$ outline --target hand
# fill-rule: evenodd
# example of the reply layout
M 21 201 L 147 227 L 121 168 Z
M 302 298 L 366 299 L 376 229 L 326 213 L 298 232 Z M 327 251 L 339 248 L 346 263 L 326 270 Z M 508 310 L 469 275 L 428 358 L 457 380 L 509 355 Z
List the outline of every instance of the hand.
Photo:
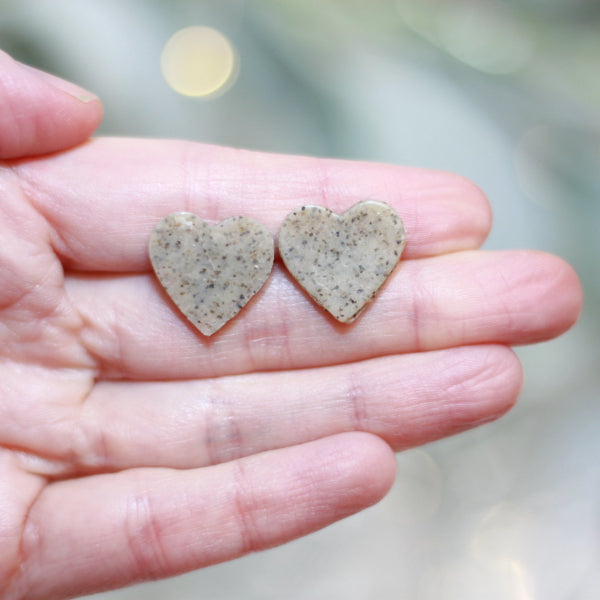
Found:
M 490 226 L 490 209 L 480 190 L 458 176 L 424 170 L 251 153 L 184 142 L 111 139 L 86 140 L 102 117 L 99 100 L 78 100 L 81 91 L 30 70 L 3 56 L 0 60 L 0 250 L 0 580 L 5 599 L 62 598 L 172 575 L 276 545 L 315 530 L 379 501 L 393 483 L 395 462 L 393 452 L 458 432 L 501 416 L 515 402 L 521 383 L 520 365 L 508 346 L 556 337 L 572 325 L 580 311 L 581 293 L 575 273 L 560 259 L 537 252 L 478 252 Z M 238 214 L 255 217 L 275 234 L 286 213 L 304 203 L 319 203 L 339 211 L 368 196 L 393 204 L 405 222 L 409 236 L 404 258 L 376 300 L 351 327 L 336 324 L 314 305 L 278 264 L 263 290 L 228 326 L 211 338 L 202 337 L 174 308 L 151 274 L 146 245 L 151 229 L 164 214 L 185 209 L 215 221 Z

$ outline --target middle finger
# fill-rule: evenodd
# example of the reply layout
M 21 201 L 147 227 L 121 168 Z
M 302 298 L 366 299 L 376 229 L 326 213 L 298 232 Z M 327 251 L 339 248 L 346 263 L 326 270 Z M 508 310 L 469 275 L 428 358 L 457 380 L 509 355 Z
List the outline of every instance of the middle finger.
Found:
M 319 367 L 387 355 L 483 343 L 522 344 L 549 338 L 567 329 L 576 319 L 579 308 L 578 286 L 573 284 L 577 277 L 570 267 L 560 259 L 543 253 L 514 251 L 498 252 L 469 251 L 425 259 L 402 261 L 377 297 L 354 324 L 338 324 L 308 298 L 278 264 L 267 284 L 239 315 L 211 338 L 204 337 L 180 314 L 151 275 L 93 277 L 73 276 L 67 277 L 67 291 L 83 317 L 82 342 L 97 360 L 101 377 L 137 379 L 193 379 L 260 371 Z

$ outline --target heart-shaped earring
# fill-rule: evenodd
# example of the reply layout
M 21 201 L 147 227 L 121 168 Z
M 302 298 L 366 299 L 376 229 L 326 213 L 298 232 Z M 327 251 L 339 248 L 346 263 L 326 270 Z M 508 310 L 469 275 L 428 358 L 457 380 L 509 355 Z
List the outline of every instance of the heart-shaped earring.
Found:
M 161 220 L 152 231 L 149 242 L 149 254 L 154 271 L 165 290 L 180 310 L 204 335 L 209 336 L 216 332 L 239 312 L 264 284 L 272 268 L 274 255 L 274 244 L 271 234 L 261 223 L 244 216 L 238 216 L 227 219 L 212 227 L 199 217 L 191 213 L 181 212 L 170 214 Z
M 365 199 L 339 216 L 325 207 L 313 205 L 304 206 L 294 211 L 287 216 L 281 226 L 278 237 L 279 253 L 288 270 L 311 297 L 337 320 L 344 323 L 352 322 L 375 296 L 399 260 L 406 241 L 406 233 L 401 219 L 391 207 L 382 202 Z

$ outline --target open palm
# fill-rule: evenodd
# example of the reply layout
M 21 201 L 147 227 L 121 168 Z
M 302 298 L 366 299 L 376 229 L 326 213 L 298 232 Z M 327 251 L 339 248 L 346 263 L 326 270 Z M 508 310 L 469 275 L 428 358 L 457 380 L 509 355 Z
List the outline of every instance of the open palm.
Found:
M 542 253 L 477 251 L 491 224 L 487 202 L 476 187 L 455 175 L 407 168 L 265 155 L 179 142 L 109 139 L 86 140 L 102 116 L 99 101 L 82 102 L 76 89 L 29 70 L 0 56 L 0 273 L 0 588 L 5 599 L 62 598 L 183 572 L 291 540 L 379 501 L 394 480 L 393 451 L 418 445 L 494 419 L 511 407 L 522 383 L 519 363 L 507 346 L 550 338 L 566 330 L 578 316 L 581 300 L 577 278 L 565 262 Z M 374 302 L 352 326 L 337 324 L 313 304 L 277 263 L 267 284 L 238 317 L 212 338 L 202 337 L 173 306 L 152 276 L 147 253 L 147 240 L 155 223 L 171 211 L 188 210 L 214 222 L 240 213 L 261 221 L 275 234 L 286 213 L 304 203 L 319 203 L 339 212 L 367 197 L 389 202 L 403 218 L 409 235 L 405 257 Z

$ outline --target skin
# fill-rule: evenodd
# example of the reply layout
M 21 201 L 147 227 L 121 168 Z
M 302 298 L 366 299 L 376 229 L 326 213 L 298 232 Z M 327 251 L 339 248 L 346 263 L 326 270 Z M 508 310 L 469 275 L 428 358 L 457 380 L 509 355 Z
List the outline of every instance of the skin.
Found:
M 575 272 L 559 258 L 534 251 L 486 252 L 477 250 L 491 228 L 490 208 L 480 189 L 457 175 L 417 169 L 261 154 L 183 142 L 89 138 L 101 120 L 102 104 L 81 89 L 27 68 L 0 54 L 0 516 L 0 586 L 2 599 L 66 598 L 184 572 L 286 542 L 320 528 L 378 502 L 393 484 L 395 463 L 393 453 L 471 428 L 499 417 L 513 405 L 521 387 L 521 367 L 509 346 L 554 338 L 574 324 L 581 308 L 581 291 Z M 268 283 L 235 320 L 212 338 L 203 338 L 173 307 L 151 273 L 146 245 L 152 227 L 163 215 L 176 210 L 192 211 L 214 222 L 241 213 L 263 222 L 274 235 L 286 214 L 301 204 L 317 203 L 339 212 L 367 196 L 386 201 L 402 216 L 409 235 L 403 260 L 369 308 L 352 326 L 339 325 L 314 305 L 277 262 Z

